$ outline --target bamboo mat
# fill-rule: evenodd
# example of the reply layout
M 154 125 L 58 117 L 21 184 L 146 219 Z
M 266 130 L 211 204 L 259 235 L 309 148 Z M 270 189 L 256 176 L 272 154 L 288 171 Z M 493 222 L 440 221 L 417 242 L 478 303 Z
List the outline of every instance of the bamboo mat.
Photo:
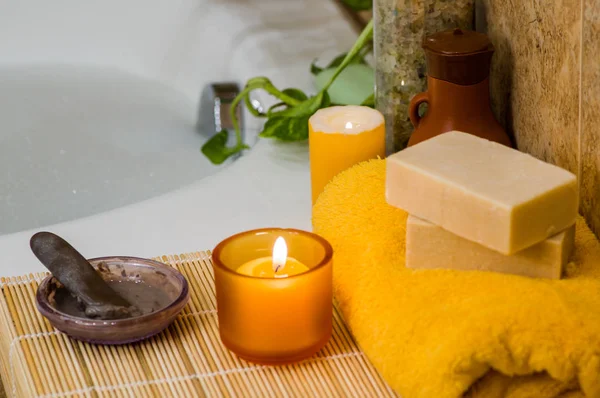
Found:
M 96 346 L 76 341 L 55 330 L 36 310 L 34 299 L 38 283 L 47 275 L 42 273 L 13 278 L 0 278 L 0 373 L 8 397 L 202 397 L 396 397 L 356 344 L 335 308 L 334 313 L 334 331 L 329 344 L 312 358 L 298 364 L 275 367 L 255 365 L 238 358 L 224 347 L 219 338 L 212 268 L 210 253 L 198 252 L 177 256 L 163 256 L 156 259 L 176 268 L 186 276 L 190 286 L 190 302 L 172 325 L 162 333 L 141 343 L 123 346 Z

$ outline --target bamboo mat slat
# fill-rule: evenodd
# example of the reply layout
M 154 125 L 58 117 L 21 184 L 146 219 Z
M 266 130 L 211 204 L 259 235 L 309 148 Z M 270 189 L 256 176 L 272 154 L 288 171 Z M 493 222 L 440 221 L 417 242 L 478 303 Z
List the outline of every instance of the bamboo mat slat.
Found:
M 177 268 L 188 280 L 190 288 L 190 302 L 172 325 L 159 335 L 140 343 L 122 346 L 97 346 L 76 341 L 57 331 L 35 309 L 35 294 L 38 284 L 47 275 L 43 273 L 0 279 L 0 373 L 7 397 L 206 397 L 397 397 L 360 350 L 335 307 L 333 335 L 328 345 L 313 357 L 298 364 L 274 367 L 256 365 L 240 359 L 225 348 L 219 338 L 215 295 L 210 252 L 197 252 L 175 256 L 163 256 L 156 259 Z

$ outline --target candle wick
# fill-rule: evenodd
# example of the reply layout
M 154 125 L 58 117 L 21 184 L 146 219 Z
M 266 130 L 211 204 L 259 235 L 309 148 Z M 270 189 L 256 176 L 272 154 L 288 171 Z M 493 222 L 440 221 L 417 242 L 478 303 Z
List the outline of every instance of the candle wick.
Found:
M 278 271 L 281 267 L 281 266 L 279 263 L 276 267 L 274 272 L 277 273 Z

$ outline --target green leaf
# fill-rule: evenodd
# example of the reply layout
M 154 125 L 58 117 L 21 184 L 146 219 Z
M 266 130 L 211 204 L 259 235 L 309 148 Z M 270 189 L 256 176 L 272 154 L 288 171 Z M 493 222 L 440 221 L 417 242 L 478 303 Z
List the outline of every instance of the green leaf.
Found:
M 277 113 L 282 111 L 284 109 L 280 109 L 278 108 L 286 107 L 287 110 L 287 106 L 285 103 L 281 102 L 280 102 L 273 105 L 268 109 L 267 113 L 267 117 L 271 118 L 272 117 Z
M 368 10 L 373 8 L 373 1 L 371 0 L 342 0 L 343 4 L 344 3 L 348 6 L 355 11 L 359 11 Z
M 343 53 L 334 58 L 327 67 L 327 69 L 331 68 L 335 68 L 339 66 L 343 61 L 347 55 L 347 53 Z M 356 57 L 350 62 L 353 63 L 359 63 L 365 61 L 361 58 Z
M 338 67 L 343 61 L 347 55 L 347 53 L 343 53 L 335 57 L 326 67 L 322 68 L 317 66 L 316 64 L 316 60 L 311 64 L 311 68 L 310 70 L 313 75 L 317 75 L 318 74 L 324 70 Z M 356 57 L 352 62 L 354 62 L 359 63 L 364 62 L 364 58 L 360 58 Z
M 308 123 L 310 116 L 300 117 L 291 119 L 288 125 L 288 134 L 283 137 L 276 137 L 281 140 L 286 141 L 302 141 L 308 139 L 309 130 L 308 127 Z
M 330 106 L 331 102 L 327 92 L 322 92 L 317 95 L 306 100 L 296 107 L 290 107 L 283 111 L 271 113 L 262 131 L 259 136 L 263 138 L 274 138 L 283 141 L 300 141 L 308 138 L 308 119 L 319 109 Z
M 259 135 L 259 137 L 266 138 L 273 138 L 278 136 L 282 136 L 286 134 L 288 129 L 289 118 L 281 117 L 270 117 L 266 122 L 263 128 L 263 130 Z
M 295 88 L 287 88 L 282 91 L 282 93 L 287 95 L 290 97 L 295 99 L 299 101 L 303 101 L 309 98 L 308 97 L 303 91 Z
M 375 81 L 375 74 L 373 68 L 367 65 L 359 64 L 350 64 L 344 70 L 327 90 L 333 102 L 349 105 L 360 105 L 367 97 L 373 93 Z M 335 71 L 332 69 L 327 69 L 314 78 L 314 85 L 320 90 L 327 83 Z
M 248 146 L 244 145 L 232 147 L 227 147 L 226 145 L 228 138 L 228 134 L 227 130 L 223 130 L 216 134 L 207 141 L 201 148 L 202 153 L 214 164 L 220 165 L 231 156 L 244 150 L 249 148 Z
M 222 164 L 230 155 L 230 149 L 226 145 L 228 138 L 228 133 L 225 129 L 213 136 L 202 146 L 201 150 L 204 155 L 208 157 L 211 162 L 215 164 Z
M 326 108 L 332 106 L 332 104 L 329 93 L 326 91 L 324 92 L 323 93 L 323 99 L 322 99 L 320 108 Z
M 373 108 L 375 108 L 375 98 L 374 93 L 368 97 L 360 104 L 363 106 L 367 106 Z
M 282 91 L 282 92 L 290 97 L 295 99 L 299 101 L 304 101 L 308 99 L 305 93 L 298 89 L 293 88 L 289 88 Z M 284 102 L 278 102 L 270 107 L 267 112 L 266 116 L 270 118 L 275 114 L 280 112 L 285 109 L 278 109 L 284 106 L 286 110 L 291 107 Z
M 278 117 L 302 117 L 307 116 L 309 117 L 322 107 L 323 97 L 324 99 L 324 93 L 322 92 L 304 101 L 298 105 L 293 107 L 290 107 L 282 111 L 274 113 L 273 116 Z
M 283 141 L 301 141 L 308 138 L 308 124 L 309 116 L 302 117 L 271 117 L 265 124 L 264 129 L 259 136 L 263 138 L 274 138 Z
M 325 68 L 318 67 L 316 64 L 317 60 L 315 60 L 311 63 L 310 68 L 310 73 L 314 75 L 316 75 L 323 71 Z
M 343 62 L 347 55 L 347 53 L 342 53 L 334 58 L 326 67 L 322 68 L 316 65 L 316 60 L 311 64 L 310 71 L 312 75 L 317 75 L 324 71 L 324 70 L 337 68 Z M 370 46 L 365 46 L 361 52 L 357 53 L 349 63 L 350 64 L 366 64 L 365 58 L 367 54 L 370 49 Z
M 273 138 L 284 141 L 300 141 L 308 138 L 308 120 L 318 109 L 329 106 L 330 102 L 329 96 L 325 91 L 315 96 L 305 100 L 300 105 L 293 107 L 289 107 L 282 111 L 269 113 L 269 118 L 265 124 L 263 130 L 259 135 L 261 138 Z M 269 111 L 275 107 L 282 106 L 282 104 L 275 104 Z

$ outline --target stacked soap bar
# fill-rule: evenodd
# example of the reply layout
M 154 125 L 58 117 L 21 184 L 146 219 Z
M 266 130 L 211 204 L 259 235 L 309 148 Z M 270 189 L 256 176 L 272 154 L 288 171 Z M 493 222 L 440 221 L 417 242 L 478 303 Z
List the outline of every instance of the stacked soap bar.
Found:
M 434 224 L 410 214 L 407 223 L 406 252 L 407 266 L 411 268 L 424 268 L 428 269 L 445 268 L 461 270 L 483 270 L 515 274 L 524 276 L 556 279 L 560 278 L 563 267 L 567 262 L 573 246 L 575 230 L 574 225 L 559 233 L 537 244 L 511 255 L 505 255 L 481 245 L 458 236 Z
M 505 146 L 461 132 L 449 132 L 428 140 L 390 156 L 387 161 L 386 196 L 389 204 L 406 210 L 411 216 L 407 224 L 407 266 L 413 268 L 435 268 L 478 269 L 540 277 L 558 278 L 572 248 L 574 237 L 574 228 L 578 207 L 577 180 L 572 173 Z

